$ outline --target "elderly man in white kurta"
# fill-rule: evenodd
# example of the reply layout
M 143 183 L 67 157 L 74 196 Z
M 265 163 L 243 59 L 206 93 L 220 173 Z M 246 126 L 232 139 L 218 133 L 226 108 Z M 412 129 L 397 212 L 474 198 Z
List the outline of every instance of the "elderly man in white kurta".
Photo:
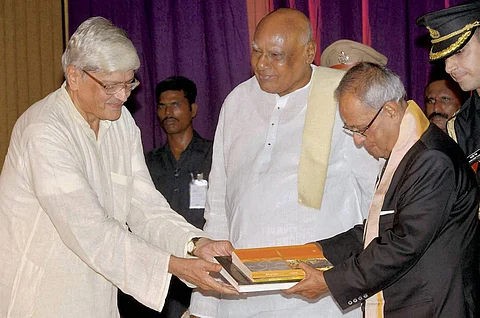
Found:
M 364 150 L 356 148 L 351 142 L 351 138 L 342 129 L 342 121 L 335 106 L 333 91 L 343 75 L 341 71 L 311 66 L 316 51 L 308 20 L 301 12 L 289 9 L 280 9 L 265 17 L 257 27 L 253 43 L 252 62 L 255 76 L 236 87 L 226 99 L 222 109 L 215 137 L 212 170 L 205 214 L 206 222 L 205 231 L 213 237 L 231 240 L 235 248 L 243 248 L 279 245 L 301 244 L 332 236 L 363 220 L 366 215 L 373 192 L 378 165 Z M 279 291 L 254 293 L 240 296 L 219 296 L 196 293 L 192 296 L 191 314 L 202 317 L 341 317 L 361 317 L 360 308 L 347 313 L 341 311 L 330 295 L 314 302 L 298 296 L 288 296 Z M 312 184 L 325 182 L 321 204 L 313 208 L 299 203 L 303 182 L 300 177 L 299 163 L 305 150 L 302 146 L 311 137 L 317 143 L 331 146 L 325 158 L 326 174 Z M 324 123 L 305 121 L 311 118 L 324 117 Z M 315 152 L 315 157 L 324 156 L 321 151 L 306 149 Z M 324 130 L 332 132 L 329 137 L 322 137 Z M 305 200 L 311 203 L 316 200 Z
M 15 124 L 0 181 L 0 317 L 119 317 L 116 302 L 117 287 L 130 294 L 146 305 L 158 310 L 162 308 L 172 274 L 203 288 L 235 293 L 209 276 L 208 272 L 221 270 L 219 265 L 195 258 L 185 259 L 187 252 L 210 259 L 213 253 L 228 253 L 232 246 L 227 242 L 213 242 L 203 237 L 203 232 L 192 226 L 170 208 L 167 202 L 155 188 L 145 165 L 139 130 L 123 103 L 138 83 L 133 76 L 139 65 L 137 53 L 131 42 L 122 31 L 103 18 L 90 18 L 80 26 L 72 37 L 62 60 L 67 81 L 61 88 L 30 107 Z

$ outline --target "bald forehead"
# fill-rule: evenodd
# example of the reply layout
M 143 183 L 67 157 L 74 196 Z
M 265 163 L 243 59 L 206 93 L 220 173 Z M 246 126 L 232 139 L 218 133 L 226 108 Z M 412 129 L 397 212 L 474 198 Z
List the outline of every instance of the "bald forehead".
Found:
M 272 12 L 262 19 L 257 26 L 254 38 L 268 34 L 274 33 L 297 39 L 304 44 L 311 40 L 311 27 L 310 22 L 306 16 L 300 11 L 292 9 L 279 9 Z

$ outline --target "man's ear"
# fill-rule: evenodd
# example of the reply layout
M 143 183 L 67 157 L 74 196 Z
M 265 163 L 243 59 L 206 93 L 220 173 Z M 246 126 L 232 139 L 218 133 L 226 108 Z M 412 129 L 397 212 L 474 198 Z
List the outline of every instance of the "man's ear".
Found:
M 309 64 L 313 63 L 315 56 L 317 47 L 316 46 L 316 42 L 312 40 L 306 44 L 306 49 L 305 47 L 306 53 L 306 60 L 307 64 Z
M 191 110 L 192 116 L 190 117 L 194 118 L 196 117 L 198 108 L 196 103 L 192 103 L 194 104 L 191 104 Z
M 68 65 L 66 69 L 65 75 L 66 79 L 69 89 L 73 91 L 78 90 L 80 82 L 81 81 L 83 81 L 82 75 L 80 70 L 72 65 Z
M 394 118 L 400 115 L 400 106 L 397 102 L 393 101 L 389 101 L 384 105 L 384 109 L 389 117 Z

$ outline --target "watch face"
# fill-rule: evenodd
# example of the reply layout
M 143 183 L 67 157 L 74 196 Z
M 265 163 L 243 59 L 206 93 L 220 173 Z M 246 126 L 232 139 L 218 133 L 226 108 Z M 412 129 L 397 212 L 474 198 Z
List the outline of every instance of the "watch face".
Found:
M 190 253 L 192 252 L 195 246 L 195 244 L 191 241 L 189 241 L 187 247 L 187 252 Z

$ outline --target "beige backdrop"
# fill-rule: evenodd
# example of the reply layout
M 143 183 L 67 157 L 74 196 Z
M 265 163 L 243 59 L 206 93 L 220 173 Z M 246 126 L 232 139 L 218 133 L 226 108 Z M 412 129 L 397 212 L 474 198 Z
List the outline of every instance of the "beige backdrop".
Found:
M 61 56 L 63 51 L 64 23 L 62 23 L 62 1 L 58 0 L 0 0 L 0 168 L 2 167 L 7 150 L 11 132 L 16 120 L 30 105 L 39 100 L 60 86 L 63 80 L 63 75 L 61 67 Z

